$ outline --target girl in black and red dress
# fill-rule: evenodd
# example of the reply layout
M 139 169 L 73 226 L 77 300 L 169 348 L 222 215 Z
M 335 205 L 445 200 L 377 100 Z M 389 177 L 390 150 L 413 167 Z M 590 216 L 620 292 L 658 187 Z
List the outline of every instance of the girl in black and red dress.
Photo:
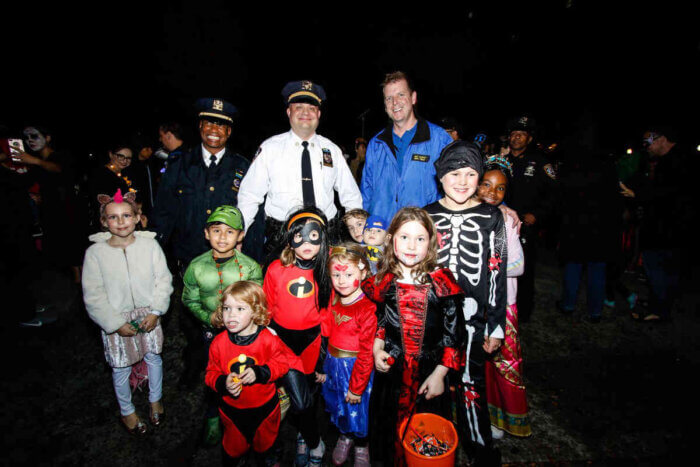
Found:
M 362 287 L 369 298 L 377 303 L 378 327 L 373 351 L 377 372 L 370 411 L 373 420 L 371 437 L 375 460 L 379 455 L 386 464 L 402 465 L 403 457 L 398 430 L 400 424 L 415 412 L 433 412 L 449 419 L 449 400 L 445 391 L 447 372 L 459 370 L 459 349 L 463 330 L 461 304 L 463 297 L 461 289 L 448 269 L 436 267 L 437 241 L 435 229 L 428 213 L 422 209 L 409 207 L 399 210 L 388 228 L 385 253 L 379 264 L 377 275 L 364 281 Z M 387 449 L 390 445 L 394 447 L 393 457 Z

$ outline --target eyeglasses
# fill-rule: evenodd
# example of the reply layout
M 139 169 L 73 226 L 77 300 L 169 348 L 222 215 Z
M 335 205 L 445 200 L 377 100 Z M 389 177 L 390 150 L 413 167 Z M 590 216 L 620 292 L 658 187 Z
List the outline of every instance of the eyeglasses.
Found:
M 116 153 L 115 156 L 121 161 L 131 161 L 132 159 L 132 157 L 131 156 L 127 156 L 123 154 L 119 153 Z

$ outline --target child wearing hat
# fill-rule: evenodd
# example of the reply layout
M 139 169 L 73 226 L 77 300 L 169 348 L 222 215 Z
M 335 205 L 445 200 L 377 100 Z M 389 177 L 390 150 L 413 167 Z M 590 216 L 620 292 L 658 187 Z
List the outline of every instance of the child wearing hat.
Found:
M 235 206 L 222 205 L 212 212 L 206 223 L 204 234 L 212 249 L 194 258 L 189 265 L 184 275 L 182 301 L 202 325 L 203 348 L 205 352 L 202 357 L 202 371 L 206 362 L 209 346 L 223 324 L 219 316 L 215 314 L 224 289 L 232 283 L 243 280 L 252 281 L 262 285 L 263 277 L 260 265 L 252 259 L 236 250 L 238 243 L 242 241 L 244 234 L 243 216 Z M 206 445 L 215 445 L 222 439 L 216 397 L 210 389 L 207 394 L 206 422 L 204 440 Z
M 367 218 L 363 233 L 363 245 L 365 245 L 367 252 L 367 258 L 369 262 L 372 275 L 376 274 L 379 261 L 383 255 L 384 243 L 386 236 L 387 223 L 385 219 L 379 216 L 372 215 Z

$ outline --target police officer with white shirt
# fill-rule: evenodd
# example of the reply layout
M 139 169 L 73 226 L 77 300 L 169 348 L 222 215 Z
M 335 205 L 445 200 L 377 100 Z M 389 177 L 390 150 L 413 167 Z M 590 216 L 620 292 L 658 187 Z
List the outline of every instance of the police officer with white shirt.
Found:
M 295 81 L 287 84 L 282 91 L 291 128 L 288 132 L 271 137 L 261 144 L 253 161 L 241 184 L 238 199 L 238 207 L 243 214 L 246 229 L 253 225 L 258 208 L 264 200 L 266 265 L 278 256 L 281 246 L 284 221 L 289 213 L 301 206 L 314 206 L 323 211 L 329 221 L 329 234 L 332 243 L 338 242 L 340 235 L 340 223 L 337 209 L 334 203 L 334 190 L 338 192 L 340 203 L 346 210 L 362 208 L 362 196 L 340 148 L 328 139 L 316 133 L 321 113 L 320 107 L 325 98 L 325 91 L 321 86 L 310 81 Z

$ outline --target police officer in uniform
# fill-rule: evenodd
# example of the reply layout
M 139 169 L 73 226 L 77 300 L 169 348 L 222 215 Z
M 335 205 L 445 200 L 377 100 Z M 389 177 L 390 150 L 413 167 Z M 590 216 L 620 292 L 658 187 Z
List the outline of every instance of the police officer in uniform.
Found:
M 513 177 L 507 193 L 507 205 L 517 211 L 522 221 L 520 236 L 525 258 L 525 271 L 518 279 L 518 313 L 520 322 L 528 322 L 534 307 L 534 288 L 535 266 L 537 258 L 537 241 L 538 233 L 546 216 L 551 210 L 556 187 L 556 174 L 552 164 L 540 154 L 533 150 L 532 142 L 535 135 L 535 121 L 529 115 L 508 121 L 507 128 L 509 139 L 509 157 L 513 165 Z
M 208 216 L 220 205 L 236 205 L 241 182 L 249 166 L 249 162 L 241 156 L 228 149 L 226 144 L 231 134 L 233 119 L 237 108 L 222 99 L 202 98 L 197 103 L 201 143 L 192 150 L 173 160 L 169 164 L 161 182 L 152 218 L 153 225 L 160 243 L 164 245 L 172 239 L 172 251 L 183 274 L 191 259 L 210 249 L 203 233 Z
M 288 214 L 302 206 L 314 206 L 323 211 L 329 221 L 329 238 L 332 244 L 340 241 L 341 226 L 334 200 L 334 191 L 337 191 L 340 203 L 346 210 L 362 208 L 362 198 L 356 182 L 339 147 L 328 139 L 316 133 L 321 113 L 321 106 L 325 98 L 325 91 L 321 86 L 310 81 L 295 81 L 287 84 L 282 91 L 290 124 L 290 131 L 271 137 L 261 144 L 246 176 L 241 183 L 238 206 L 244 217 L 246 229 L 254 227 L 256 214 L 264 200 L 265 224 L 265 266 L 277 258 L 283 245 L 284 222 Z
M 226 145 L 232 131 L 232 122 L 237 109 L 231 104 L 219 98 L 202 98 L 196 102 L 200 143 L 190 151 L 170 160 L 161 181 L 152 216 L 152 228 L 157 234 L 157 238 L 164 247 L 169 243 L 181 277 L 192 259 L 211 248 L 204 235 L 207 217 L 220 205 L 236 205 L 241 181 L 249 166 L 249 162 L 241 156 L 228 149 Z M 198 370 L 203 366 L 199 360 L 206 357 L 200 326 L 189 311 L 180 309 L 180 325 L 188 343 L 183 352 L 184 370 L 179 386 L 189 389 L 202 382 Z

